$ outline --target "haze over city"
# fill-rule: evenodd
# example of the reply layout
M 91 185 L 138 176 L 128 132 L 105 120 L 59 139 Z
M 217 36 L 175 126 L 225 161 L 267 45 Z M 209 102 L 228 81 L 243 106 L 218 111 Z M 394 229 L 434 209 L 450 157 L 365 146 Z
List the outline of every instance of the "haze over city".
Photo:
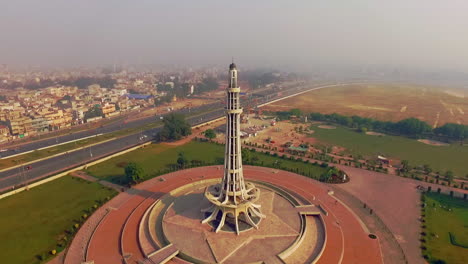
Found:
M 0 0 L 0 262 L 11 264 L 92 264 L 263 263 L 468 264 L 468 0 L 282 0 L 39 0 Z
M 306 69 L 318 65 L 382 66 L 437 70 L 441 69 L 468 72 L 468 34 L 467 1 L 457 0 L 447 2 L 438 0 L 390 1 L 357 0 L 349 1 L 216 1 L 212 0 L 190 1 L 108 1 L 74 0 L 68 1 L 52 0 L 40 1 L 26 0 L 22 1 L 3 1 L 0 13 L 0 29 L 2 33 L 0 49 L 0 62 L 14 66 L 96 66 L 108 64 L 171 64 L 204 65 L 217 64 L 235 57 L 246 67 L 287 66 L 296 69 Z

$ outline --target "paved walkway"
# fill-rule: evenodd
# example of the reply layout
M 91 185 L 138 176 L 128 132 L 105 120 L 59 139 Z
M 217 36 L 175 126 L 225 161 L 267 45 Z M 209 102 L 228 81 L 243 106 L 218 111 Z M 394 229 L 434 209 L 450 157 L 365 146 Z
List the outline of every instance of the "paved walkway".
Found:
M 425 263 L 421 255 L 419 237 L 421 232 L 419 219 L 420 215 L 420 193 L 416 188 L 421 182 L 384 174 L 344 166 L 340 168 L 345 170 L 351 178 L 351 181 L 345 184 L 340 184 L 335 186 L 356 197 L 370 208 L 378 215 L 389 229 L 401 246 L 406 256 L 408 263 L 422 264 Z M 384 249 L 391 249 L 389 254 L 397 254 L 391 246 Z M 390 238 L 387 242 L 392 243 Z
M 87 174 L 86 172 L 82 171 L 77 171 L 70 173 L 70 175 L 76 177 L 81 178 L 88 181 L 93 182 L 97 182 L 103 185 L 104 186 L 114 189 L 119 192 L 125 191 L 127 188 L 123 186 L 112 183 L 104 180 L 100 180 L 100 179 Z

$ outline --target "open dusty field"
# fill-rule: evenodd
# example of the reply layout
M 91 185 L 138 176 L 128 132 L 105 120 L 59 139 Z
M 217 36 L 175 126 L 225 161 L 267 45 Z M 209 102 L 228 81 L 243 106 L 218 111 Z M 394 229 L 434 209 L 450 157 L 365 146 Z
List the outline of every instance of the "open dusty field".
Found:
M 312 91 L 295 97 L 290 98 L 265 106 L 265 110 L 275 111 L 286 110 L 293 108 L 299 108 L 307 112 L 318 112 L 326 114 L 337 113 L 345 115 L 355 115 L 374 118 L 386 121 L 396 121 L 411 117 L 415 117 L 425 121 L 432 126 L 439 126 L 449 122 L 450 123 L 468 124 L 468 97 L 448 93 L 441 88 L 434 88 L 411 85 L 397 85 L 378 84 L 374 85 L 348 85 Z
M 307 135 L 308 134 L 312 135 L 314 131 L 308 129 L 307 134 L 297 133 L 294 128 L 302 126 L 304 129 L 308 126 L 301 124 L 294 124 L 290 122 L 277 122 L 275 126 L 271 126 L 269 120 L 262 120 L 251 118 L 249 124 L 241 124 L 241 130 L 245 130 L 246 128 L 255 126 L 258 127 L 264 125 L 267 127 L 259 131 L 256 137 L 243 138 L 242 141 L 256 143 L 260 145 L 264 144 L 281 149 L 285 143 L 290 142 L 295 146 L 306 143 L 312 145 L 316 143 L 316 139 Z M 272 143 L 267 143 L 268 138 L 272 140 Z

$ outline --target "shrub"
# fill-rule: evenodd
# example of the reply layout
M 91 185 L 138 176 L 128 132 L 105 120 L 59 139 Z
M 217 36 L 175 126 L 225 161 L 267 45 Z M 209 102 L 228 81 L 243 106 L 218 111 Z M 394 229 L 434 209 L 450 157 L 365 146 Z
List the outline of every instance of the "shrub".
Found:
M 49 252 L 53 255 L 56 255 L 57 252 L 56 249 L 54 249 Z
M 39 260 L 43 261 L 47 259 L 47 254 L 45 253 L 41 253 L 41 254 L 36 256 Z

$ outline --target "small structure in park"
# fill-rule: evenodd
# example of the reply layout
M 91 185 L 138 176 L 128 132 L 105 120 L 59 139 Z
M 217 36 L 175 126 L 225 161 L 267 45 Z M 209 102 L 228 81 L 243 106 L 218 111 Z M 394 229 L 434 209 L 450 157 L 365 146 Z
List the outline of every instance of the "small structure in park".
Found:
M 377 158 L 381 163 L 389 165 L 391 164 L 391 160 L 383 156 L 378 155 Z
M 240 116 L 242 112 L 239 95 L 240 89 L 237 84 L 237 70 L 236 66 L 233 62 L 229 68 L 229 74 L 230 78 L 227 90 L 226 111 L 227 120 L 226 125 L 226 137 L 224 167 L 224 175 L 221 183 L 207 187 L 205 192 L 205 196 L 210 202 L 212 206 L 202 211 L 209 213 L 209 216 L 202 221 L 202 223 L 216 222 L 216 227 L 215 231 L 219 232 L 227 222 L 235 226 L 236 233 L 239 234 L 242 229 L 240 225 L 240 221 L 258 229 L 258 224 L 261 218 L 265 217 L 260 211 L 260 205 L 254 203 L 259 199 L 260 191 L 253 183 L 245 183 L 243 175 L 240 138 L 241 134 L 240 127 Z

